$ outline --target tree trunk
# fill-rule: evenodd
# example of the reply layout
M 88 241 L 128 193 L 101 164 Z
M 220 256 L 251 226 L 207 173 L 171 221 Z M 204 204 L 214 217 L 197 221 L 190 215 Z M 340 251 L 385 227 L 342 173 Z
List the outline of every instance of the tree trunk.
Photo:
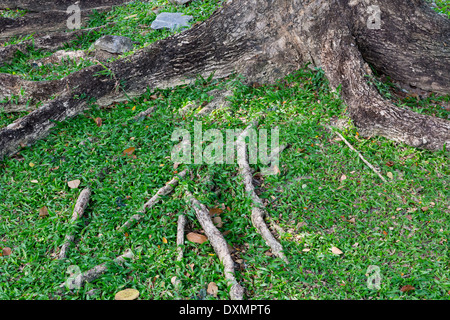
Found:
M 419 114 L 397 107 L 385 100 L 367 80 L 367 75 L 372 75 L 368 62 L 377 70 L 399 82 L 422 89 L 446 94 L 450 92 L 450 20 L 435 13 L 421 0 L 314 0 L 292 1 L 283 0 L 259 1 L 230 0 L 208 20 L 188 30 L 150 45 L 131 56 L 106 64 L 110 75 L 96 76 L 97 72 L 103 70 L 103 66 L 94 66 L 72 74 L 61 80 L 41 82 L 24 81 L 13 75 L 1 75 L 0 99 L 20 95 L 20 89 L 25 90 L 18 105 L 4 104 L 5 111 L 22 111 L 26 102 L 44 101 L 53 95 L 57 97 L 15 123 L 0 131 L 0 157 L 15 151 L 21 143 L 26 144 L 44 136 L 53 125 L 52 121 L 75 115 L 86 106 L 85 99 L 75 98 L 82 94 L 96 99 L 101 106 L 124 98 L 118 89 L 119 83 L 128 96 L 140 96 L 148 87 L 159 88 L 170 87 L 191 81 L 199 74 L 207 77 L 213 72 L 216 79 L 235 73 L 243 74 L 249 82 L 271 82 L 309 63 L 314 67 L 322 67 L 333 89 L 340 88 L 352 119 L 363 135 L 378 135 L 417 147 L 438 150 L 450 142 L 450 125 L 448 121 Z M 379 22 L 376 13 L 379 9 Z

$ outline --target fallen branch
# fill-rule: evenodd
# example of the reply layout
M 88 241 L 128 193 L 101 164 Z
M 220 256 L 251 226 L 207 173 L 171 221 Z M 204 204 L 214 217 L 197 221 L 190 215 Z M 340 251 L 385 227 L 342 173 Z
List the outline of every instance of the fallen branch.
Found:
M 253 201 L 251 219 L 254 226 L 262 236 L 266 243 L 271 249 L 273 253 L 287 263 L 289 263 L 283 252 L 282 246 L 274 237 L 268 228 L 264 220 L 264 218 L 267 214 L 265 207 L 262 201 L 255 192 L 252 182 L 253 178 L 250 166 L 247 159 L 247 153 L 245 139 L 249 129 L 254 125 L 250 124 L 238 137 L 236 143 L 237 147 L 238 163 L 245 188 L 245 190 L 250 196 Z
M 60 287 L 66 287 L 71 290 L 74 289 L 78 289 L 82 286 L 87 282 L 91 282 L 99 277 L 108 270 L 108 262 L 103 263 L 89 270 L 79 274 L 75 277 L 69 279 L 60 285 Z M 114 259 L 113 262 L 117 263 L 121 265 L 125 262 L 125 258 L 132 259 L 134 256 L 131 250 L 127 250 L 124 254 Z
M 361 154 L 361 153 L 356 150 L 340 133 L 334 130 L 330 127 L 328 127 L 329 129 L 341 138 L 348 147 L 352 150 L 357 153 L 360 159 L 374 172 L 378 175 L 383 182 L 386 182 L 386 179 L 376 170 L 374 166 L 367 161 Z
M 194 210 L 197 218 L 205 232 L 207 237 L 224 267 L 225 277 L 231 287 L 230 290 L 230 296 L 232 300 L 243 300 L 244 289 L 237 281 L 234 275 L 234 262 L 231 257 L 226 240 L 220 232 L 214 225 L 212 221 L 207 208 L 202 204 L 188 191 L 186 192 L 187 201 Z
M 180 179 L 183 179 L 187 173 L 187 169 L 183 170 L 177 177 L 175 177 L 157 192 L 149 201 L 144 204 L 143 208 L 142 213 L 144 213 L 158 202 L 161 196 L 164 196 L 170 194 L 178 184 Z M 121 231 L 132 226 L 133 224 L 137 222 L 143 218 L 142 214 L 135 214 L 123 225 L 118 229 Z
M 76 221 L 82 217 L 84 213 L 90 198 L 91 192 L 89 188 L 85 188 L 80 194 L 76 203 L 70 222 L 73 225 Z M 58 259 L 66 259 L 67 251 L 69 247 L 74 240 L 74 234 L 68 234 L 65 239 L 65 243 L 62 245 Z

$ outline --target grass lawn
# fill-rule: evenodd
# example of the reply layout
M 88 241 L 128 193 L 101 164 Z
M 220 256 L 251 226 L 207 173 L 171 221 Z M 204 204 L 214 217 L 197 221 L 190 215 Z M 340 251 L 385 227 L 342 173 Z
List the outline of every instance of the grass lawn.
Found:
M 450 235 L 449 153 L 445 150 L 433 153 L 416 149 L 378 137 L 362 138 L 349 121 L 339 94 L 330 90 L 321 70 L 306 67 L 271 85 L 247 86 L 238 75 L 222 80 L 198 79 L 194 85 L 162 90 L 150 90 L 139 98 L 101 108 L 94 103 L 80 116 L 58 124 L 48 137 L 0 162 L 0 248 L 11 248 L 12 254 L 0 257 L 0 299 L 114 299 L 115 293 L 126 288 L 136 288 L 140 293 L 140 299 L 230 299 L 222 267 L 209 242 L 201 244 L 186 241 L 183 261 L 177 262 L 176 236 L 178 214 L 187 214 L 189 231 L 201 232 L 201 227 L 183 198 L 184 190 L 188 189 L 209 208 L 216 208 L 224 224 L 220 229 L 231 246 L 239 268 L 235 275 L 245 289 L 247 299 L 450 299 L 449 254 L 448 240 Z M 171 138 L 175 129 L 187 129 L 193 137 L 195 121 L 201 120 L 203 129 L 244 129 L 253 118 L 260 118 L 259 128 L 280 128 L 280 144 L 290 145 L 280 156 L 279 174 L 259 177 L 257 192 L 265 202 L 269 216 L 285 231 L 277 234 L 290 263 L 286 264 L 272 254 L 250 221 L 251 203 L 246 195 L 236 164 L 192 165 L 183 164 L 174 169 L 171 152 L 176 143 Z M 148 25 L 157 17 L 150 10 L 158 6 L 162 11 L 181 12 L 195 16 L 192 23 L 205 20 L 222 2 L 202 0 L 177 8 L 166 1 L 135 2 L 106 13 L 93 15 L 89 26 L 99 26 L 114 20 L 114 27 L 90 34 L 69 45 L 67 49 L 86 49 L 103 34 L 125 35 L 142 44 L 135 49 L 172 34 L 167 31 L 149 31 Z M 56 79 L 92 63 L 67 61 L 60 65 L 33 68 L 29 62 L 51 54 L 31 49 L 28 53 L 18 55 L 12 64 L 2 67 L 0 72 L 16 73 L 33 80 Z M 392 82 L 376 82 L 381 93 L 403 107 L 449 119 L 449 96 L 396 97 Z M 122 232 L 116 229 L 139 211 L 144 203 L 179 172 L 187 167 L 192 172 L 171 195 L 165 197 L 145 215 L 138 225 Z M 68 278 L 67 268 L 75 265 L 83 272 L 106 261 L 109 270 L 96 280 L 75 291 L 59 290 L 59 285 Z M 210 90 L 225 89 L 233 92 L 229 106 L 202 118 L 197 117 L 200 106 L 181 116 L 179 111 L 189 103 L 199 106 L 211 100 Z M 387 179 L 385 183 L 372 171 L 327 127 L 333 118 L 347 123 L 339 132 Z M 68 224 L 79 192 L 86 187 L 91 187 L 92 196 L 84 218 L 74 226 Z M 60 261 L 56 257 L 67 233 L 74 229 L 76 233 L 75 244 L 70 248 L 68 259 Z M 110 261 L 130 248 L 136 257 L 120 266 Z M 0 114 L 0 129 L 27 113 Z M 157 109 L 150 117 L 134 120 L 135 115 L 153 106 Z M 206 293 L 209 282 L 215 282 L 219 290 L 216 298 Z M 371 288 L 367 283 L 378 273 L 380 277 L 380 289 Z M 449 13 L 446 1 L 436 1 L 439 10 Z M 79 178 L 81 185 L 75 189 L 68 188 L 68 182 Z M 42 207 L 47 207 L 48 216 L 40 218 L 39 213 Z M 135 148 L 133 156 L 124 156 L 124 149 Z M 182 282 L 177 290 L 173 283 L 173 276 Z M 338 248 L 342 253 L 334 254 L 331 247 Z

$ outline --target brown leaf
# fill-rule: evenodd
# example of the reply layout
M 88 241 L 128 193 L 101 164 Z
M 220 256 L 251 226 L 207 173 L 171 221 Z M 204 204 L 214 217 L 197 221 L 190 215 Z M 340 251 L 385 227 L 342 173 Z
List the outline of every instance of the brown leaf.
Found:
M 130 156 L 134 153 L 135 149 L 135 147 L 130 147 L 123 151 L 123 154 L 126 155 Z
M 7 247 L 6 247 L 2 249 L 2 254 L 3 256 L 7 256 L 11 255 L 12 251 L 11 248 Z
M 198 233 L 191 232 L 186 235 L 186 236 L 188 240 L 192 242 L 201 244 L 208 240 L 206 236 L 198 234 Z
M 41 208 L 40 207 L 39 213 L 39 217 L 45 217 L 49 215 L 48 212 L 48 210 L 46 206 L 45 206 Z
M 115 298 L 115 300 L 134 300 L 138 298 L 139 296 L 139 291 L 135 289 L 126 289 L 116 293 Z
M 99 117 L 98 116 L 95 120 L 95 122 L 98 127 L 102 126 L 102 119 Z
M 79 184 L 80 186 L 81 181 L 77 179 L 78 180 L 69 181 L 68 184 L 69 188 L 74 189 L 78 188 Z
M 218 208 L 211 208 L 209 211 L 210 216 L 212 216 L 216 214 L 218 215 L 222 213 L 223 211 L 222 209 Z
M 415 287 L 414 287 L 410 285 L 406 285 L 404 286 L 399 290 L 402 292 L 407 292 L 415 290 Z
M 214 296 L 215 297 L 217 297 L 218 289 L 218 287 L 215 282 L 211 282 L 208 284 L 207 293 Z
M 214 217 L 213 219 L 213 223 L 219 228 L 221 228 L 223 225 L 222 219 L 219 217 Z
M 279 174 L 281 174 L 281 172 L 277 165 L 274 165 L 273 170 L 274 173 L 278 175 Z
M 340 255 L 344 253 L 339 249 L 338 248 L 333 246 L 331 249 L 332 253 L 338 255 Z
M 391 167 L 395 164 L 394 163 L 393 161 L 388 161 L 387 163 L 386 161 L 386 166 Z

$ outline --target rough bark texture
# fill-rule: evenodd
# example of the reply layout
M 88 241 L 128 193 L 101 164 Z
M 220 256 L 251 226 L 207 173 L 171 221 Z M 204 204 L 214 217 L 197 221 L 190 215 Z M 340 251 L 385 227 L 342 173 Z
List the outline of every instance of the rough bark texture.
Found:
M 250 166 L 248 162 L 247 149 L 245 141 L 245 137 L 248 135 L 247 130 L 253 126 L 251 125 L 239 135 L 236 142 L 237 150 L 237 155 L 240 174 L 243 180 L 245 191 L 251 199 L 252 203 L 252 209 L 251 218 L 253 225 L 261 235 L 274 254 L 275 255 L 287 263 L 289 262 L 283 252 L 283 247 L 274 237 L 265 223 L 264 218 L 267 214 L 265 207 L 262 201 L 255 192 L 255 189 L 253 185 L 253 177 Z
M 96 266 L 89 270 L 79 274 L 76 276 L 61 284 L 60 287 L 66 287 L 71 290 L 74 289 L 78 289 L 86 283 L 95 280 L 108 270 L 108 263 L 106 262 Z M 114 259 L 113 262 L 117 263 L 121 265 L 125 262 L 125 258 L 132 259 L 134 256 L 131 250 L 128 250 L 122 255 Z
M 173 192 L 174 188 L 179 184 L 179 180 L 184 178 L 187 173 L 187 169 L 179 173 L 179 175 L 168 182 L 165 186 L 158 190 L 156 194 L 148 201 L 144 204 L 142 212 L 144 213 L 151 208 L 160 200 L 161 196 L 165 196 Z M 139 221 L 143 218 L 143 214 L 135 214 L 123 225 L 118 229 L 122 231 L 130 227 L 134 224 Z
M 80 194 L 75 205 L 73 213 L 70 222 L 72 224 L 82 217 L 88 204 L 91 194 L 90 188 L 85 188 Z M 73 242 L 75 238 L 73 234 L 67 234 L 65 240 L 65 241 L 61 248 L 58 259 L 66 259 L 68 249 Z
M 48 101 L 45 105 L 11 126 L 0 131 L 0 157 L 15 152 L 21 144 L 27 144 L 46 135 L 55 120 L 60 121 L 66 117 L 75 115 L 86 107 L 85 101 L 74 97 L 84 94 L 103 105 L 122 99 L 122 91 L 117 90 L 119 82 L 130 97 L 142 94 L 148 88 L 164 88 L 189 82 L 199 74 L 209 76 L 213 71 L 215 78 L 225 77 L 235 72 L 245 75 L 249 82 L 270 82 L 310 63 L 315 67 L 323 68 L 332 88 L 341 87 L 341 95 L 347 104 L 350 115 L 362 135 L 379 135 L 417 147 L 438 150 L 450 142 L 450 126 L 448 121 L 414 113 L 409 110 L 400 108 L 385 100 L 367 80 L 371 73 L 367 61 L 378 70 L 400 82 L 425 90 L 434 90 L 441 93 L 450 93 L 450 20 L 435 13 L 420 0 L 308 0 L 298 1 L 276 0 L 269 1 L 236 0 L 228 2 L 207 21 L 188 30 L 150 45 L 130 57 L 123 58 L 106 65 L 111 75 L 98 76 L 97 72 L 103 70 L 103 66 L 94 66 L 70 75 L 62 80 L 34 83 L 8 75 L 1 75 L 0 99 L 18 95 L 25 90 L 22 100 Z M 368 28 L 368 22 L 371 18 L 369 7 L 377 5 L 381 12 L 381 29 Z M 23 109 L 23 105 L 15 106 L 9 103 L 4 106 L 6 110 Z M 58 97 L 54 100 L 47 100 L 53 95 Z
M 12 1 L 6 1 L 2 0 L 0 3 L 0 9 L 20 9 L 28 11 L 25 15 L 17 18 L 10 18 L 0 17 L 0 43 L 13 36 L 26 35 L 34 33 L 42 36 L 44 34 L 57 31 L 67 30 L 67 19 L 73 15 L 72 11 L 67 12 L 68 8 L 76 3 L 76 1 L 68 0 L 52 1 L 42 0 L 34 1 L 30 0 Z M 119 5 L 130 1 L 118 0 L 97 0 L 93 1 L 78 1 L 80 11 L 81 27 L 85 27 L 87 21 L 89 17 L 95 10 L 101 12 L 109 10 L 115 5 Z
M 178 218 L 177 227 L 177 250 L 178 252 L 177 261 L 181 261 L 183 257 L 183 249 L 182 247 L 184 244 L 185 227 L 187 220 L 185 215 L 181 214 Z
M 0 66 L 11 62 L 15 54 L 19 51 L 26 53 L 29 47 L 32 46 L 37 50 L 55 51 L 63 48 L 65 44 L 75 40 L 85 34 L 95 31 L 99 31 L 112 25 L 112 23 L 103 26 L 92 28 L 84 29 L 80 29 L 69 32 L 54 32 L 50 34 L 40 37 L 33 39 L 26 40 L 19 43 L 5 46 L 0 48 Z
M 188 191 L 186 191 L 186 197 L 188 202 L 195 212 L 197 219 L 201 225 L 219 259 L 222 263 L 224 267 L 225 278 L 227 279 L 230 286 L 230 296 L 232 300 L 243 300 L 244 289 L 237 281 L 234 276 L 234 262 L 231 257 L 226 240 L 220 232 L 214 225 L 212 221 L 207 208 L 201 203 Z

